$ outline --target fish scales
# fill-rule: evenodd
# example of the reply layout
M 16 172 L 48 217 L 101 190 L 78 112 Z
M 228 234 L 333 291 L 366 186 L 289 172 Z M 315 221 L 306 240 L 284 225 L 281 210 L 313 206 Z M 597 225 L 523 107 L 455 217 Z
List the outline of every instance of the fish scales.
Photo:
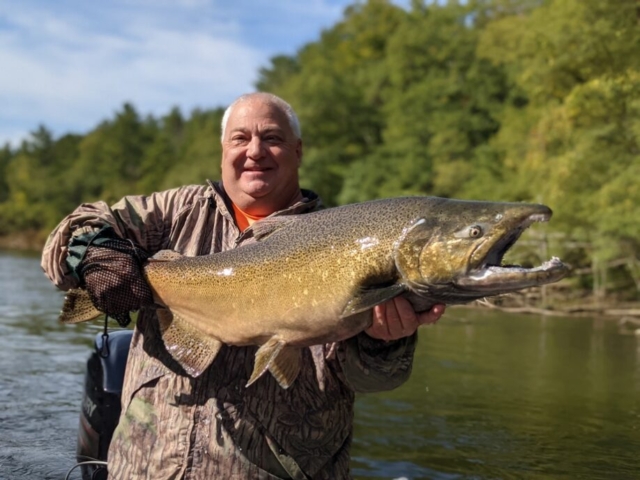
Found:
M 289 345 L 307 345 L 318 343 L 318 337 L 332 338 L 342 322 L 340 316 L 345 305 L 361 287 L 393 280 L 397 275 L 392 259 L 393 242 L 405 225 L 387 209 L 372 210 L 357 205 L 353 208 L 326 210 L 331 214 L 309 214 L 276 232 L 266 239 L 247 248 L 240 248 L 219 254 L 168 262 L 151 263 L 145 270 L 146 276 L 158 299 L 186 320 L 207 318 L 206 329 L 223 342 L 238 345 L 253 344 L 280 332 Z M 370 226 L 385 220 L 389 223 L 383 235 L 375 235 Z M 359 220 L 347 231 L 341 231 L 339 227 L 348 218 Z M 260 302 L 249 302 L 253 298 L 259 298 Z

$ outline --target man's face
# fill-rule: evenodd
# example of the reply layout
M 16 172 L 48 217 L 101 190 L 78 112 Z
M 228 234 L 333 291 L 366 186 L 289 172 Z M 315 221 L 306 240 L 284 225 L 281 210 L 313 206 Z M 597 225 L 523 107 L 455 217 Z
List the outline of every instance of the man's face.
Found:
M 292 131 L 285 113 L 276 107 L 265 103 L 258 98 L 252 98 L 235 105 L 229 117 L 222 142 L 222 161 L 221 165 L 223 186 L 233 202 L 244 211 L 253 215 L 267 215 L 290 205 L 300 198 L 298 175 L 302 152 L 302 144 Z

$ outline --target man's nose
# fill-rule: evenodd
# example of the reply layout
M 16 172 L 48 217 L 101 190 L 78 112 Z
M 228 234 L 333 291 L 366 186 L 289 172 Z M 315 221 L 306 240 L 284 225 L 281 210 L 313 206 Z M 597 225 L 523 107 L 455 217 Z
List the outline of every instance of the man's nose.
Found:
M 265 151 L 262 140 L 257 136 L 251 138 L 249 143 L 247 152 L 247 156 L 253 159 L 259 159 L 265 156 Z

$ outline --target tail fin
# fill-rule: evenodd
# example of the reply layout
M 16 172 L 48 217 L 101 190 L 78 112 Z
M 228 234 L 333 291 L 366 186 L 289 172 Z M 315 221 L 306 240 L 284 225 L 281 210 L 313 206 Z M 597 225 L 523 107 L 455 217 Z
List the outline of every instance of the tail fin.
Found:
M 60 323 L 71 324 L 79 323 L 96 318 L 102 314 L 93 304 L 88 293 L 82 289 L 72 289 L 67 292 L 62 309 L 59 316 Z

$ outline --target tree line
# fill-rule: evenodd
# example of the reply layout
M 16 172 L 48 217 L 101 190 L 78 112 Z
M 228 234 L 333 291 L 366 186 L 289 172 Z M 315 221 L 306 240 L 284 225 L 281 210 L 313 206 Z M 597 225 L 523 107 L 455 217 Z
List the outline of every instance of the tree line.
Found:
M 329 206 L 391 196 L 420 194 L 472 199 L 541 202 L 555 209 L 554 219 L 542 232 L 537 247 L 520 253 L 525 257 L 536 257 L 541 249 L 561 256 L 586 273 L 573 281 L 598 293 L 616 291 L 624 298 L 638 298 L 640 277 L 640 0 L 486 0 L 450 1 L 443 4 L 414 0 L 406 10 L 385 0 L 370 0 L 349 6 L 340 21 L 292 55 L 275 56 L 261 71 L 255 88 L 280 95 L 292 104 L 301 119 L 305 149 L 301 173 L 302 184 L 317 191 Z M 85 135 L 67 134 L 57 139 L 42 125 L 16 149 L 6 145 L 0 152 L 0 236 L 26 231 L 47 232 L 79 203 L 101 199 L 111 203 L 126 194 L 143 193 L 219 177 L 221 108 L 191 111 L 187 116 L 176 107 L 163 117 L 141 116 L 131 103 L 125 106 Z

